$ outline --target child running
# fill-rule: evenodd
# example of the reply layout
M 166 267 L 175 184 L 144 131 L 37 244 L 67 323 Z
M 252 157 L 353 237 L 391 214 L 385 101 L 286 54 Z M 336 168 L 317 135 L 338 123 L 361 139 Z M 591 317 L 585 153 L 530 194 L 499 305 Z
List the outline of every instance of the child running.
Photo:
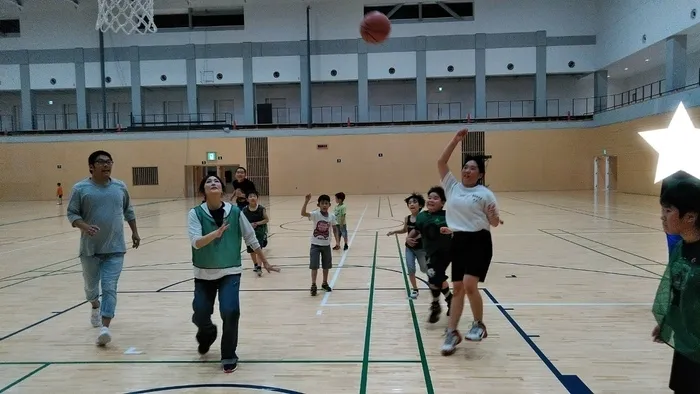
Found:
M 445 192 L 442 187 L 435 186 L 428 191 L 427 211 L 420 212 L 416 217 L 415 228 L 408 234 L 407 244 L 414 249 L 418 244 L 418 235 L 420 234 L 426 254 L 430 290 L 433 298 L 430 308 L 429 323 L 435 323 L 439 321 L 442 310 L 439 301 L 441 292 L 444 296 L 447 304 L 447 316 L 449 316 L 452 302 L 452 295 L 447 281 L 446 270 L 450 263 L 449 255 L 452 237 L 448 234 L 441 234 L 441 228 L 446 226 L 446 213 L 443 207 L 446 201 Z
M 418 299 L 419 291 L 416 279 L 416 261 L 418 262 L 421 272 L 428 273 L 426 258 L 426 253 L 424 249 L 420 238 L 420 234 L 417 235 L 416 242 L 412 248 L 406 241 L 405 246 L 405 254 L 407 271 L 412 288 L 409 297 L 412 299 Z M 405 218 L 403 228 L 388 232 L 387 236 L 410 233 L 416 226 L 416 220 L 418 215 L 425 206 L 425 200 L 421 194 L 413 193 L 404 200 L 411 214 Z
M 342 235 L 344 242 L 344 250 L 348 250 L 348 239 L 346 219 L 346 207 L 344 201 L 346 197 L 343 192 L 335 193 L 336 202 L 336 206 L 334 209 L 334 214 L 338 223 L 333 227 L 336 244 L 333 248 L 333 250 L 340 250 L 340 239 Z
M 259 204 L 258 203 L 258 195 L 257 191 L 249 191 L 246 196 L 248 205 L 243 208 L 242 212 L 252 226 L 261 249 L 264 249 L 267 245 L 267 234 L 269 218 L 265 207 Z M 247 250 L 254 264 L 254 271 L 259 277 L 262 276 L 262 267 L 258 259 L 259 254 L 255 252 L 251 246 L 247 246 Z
M 331 292 L 332 290 L 328 283 L 328 279 L 329 271 L 332 267 L 331 238 L 330 239 L 331 228 L 336 225 L 336 219 L 334 214 L 328 211 L 331 204 L 330 196 L 324 194 L 319 196 L 317 202 L 318 209 L 311 212 L 307 212 L 307 206 L 311 198 L 311 194 L 305 195 L 305 201 L 301 209 L 301 215 L 310 219 L 313 223 L 313 229 L 311 238 L 310 255 L 311 280 L 312 282 L 310 290 L 311 296 L 317 296 L 317 277 L 319 266 L 322 270 L 323 280 L 322 287 L 326 292 Z

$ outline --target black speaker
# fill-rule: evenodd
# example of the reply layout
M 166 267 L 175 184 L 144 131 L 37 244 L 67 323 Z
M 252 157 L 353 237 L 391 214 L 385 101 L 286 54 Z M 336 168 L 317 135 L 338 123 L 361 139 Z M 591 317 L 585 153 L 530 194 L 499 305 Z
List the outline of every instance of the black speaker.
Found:
M 257 104 L 257 124 L 272 124 L 272 104 Z

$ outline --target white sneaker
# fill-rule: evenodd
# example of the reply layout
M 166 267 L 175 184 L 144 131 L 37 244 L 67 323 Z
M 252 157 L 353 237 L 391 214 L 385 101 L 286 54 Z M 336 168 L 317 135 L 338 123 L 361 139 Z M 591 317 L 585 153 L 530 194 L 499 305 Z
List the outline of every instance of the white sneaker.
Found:
M 92 308 L 91 310 L 91 314 L 90 321 L 93 327 L 101 327 L 102 325 L 102 321 L 100 313 L 100 309 L 99 307 L 97 308 Z
M 99 346 L 104 346 L 109 343 L 111 342 L 112 338 L 108 327 L 102 327 L 100 331 L 100 333 L 95 343 Z

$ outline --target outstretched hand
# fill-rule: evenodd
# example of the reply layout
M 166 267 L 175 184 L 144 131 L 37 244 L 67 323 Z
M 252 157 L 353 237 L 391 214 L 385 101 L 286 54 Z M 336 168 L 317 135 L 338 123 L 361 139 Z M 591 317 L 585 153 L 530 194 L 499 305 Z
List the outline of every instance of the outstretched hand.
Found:
M 468 129 L 465 128 L 458 131 L 455 136 L 455 139 L 459 139 L 460 140 L 464 138 L 467 134 L 468 133 Z

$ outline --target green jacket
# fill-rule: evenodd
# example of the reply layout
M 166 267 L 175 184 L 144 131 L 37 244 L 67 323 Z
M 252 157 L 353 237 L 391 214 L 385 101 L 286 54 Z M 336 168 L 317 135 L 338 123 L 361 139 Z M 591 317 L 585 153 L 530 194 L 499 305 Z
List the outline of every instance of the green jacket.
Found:
M 445 214 L 445 210 L 441 210 L 436 212 L 423 211 L 419 213 L 416 219 L 415 226 L 416 230 L 421 233 L 421 238 L 423 241 L 423 248 L 429 257 L 439 251 L 448 252 L 451 244 L 451 235 L 440 234 L 440 227 L 447 227 Z
M 660 328 L 660 339 L 688 358 L 697 363 L 700 363 L 700 264 L 688 261 L 682 254 L 684 242 L 680 241 L 672 250 L 669 263 L 659 284 L 652 308 L 653 315 Z

